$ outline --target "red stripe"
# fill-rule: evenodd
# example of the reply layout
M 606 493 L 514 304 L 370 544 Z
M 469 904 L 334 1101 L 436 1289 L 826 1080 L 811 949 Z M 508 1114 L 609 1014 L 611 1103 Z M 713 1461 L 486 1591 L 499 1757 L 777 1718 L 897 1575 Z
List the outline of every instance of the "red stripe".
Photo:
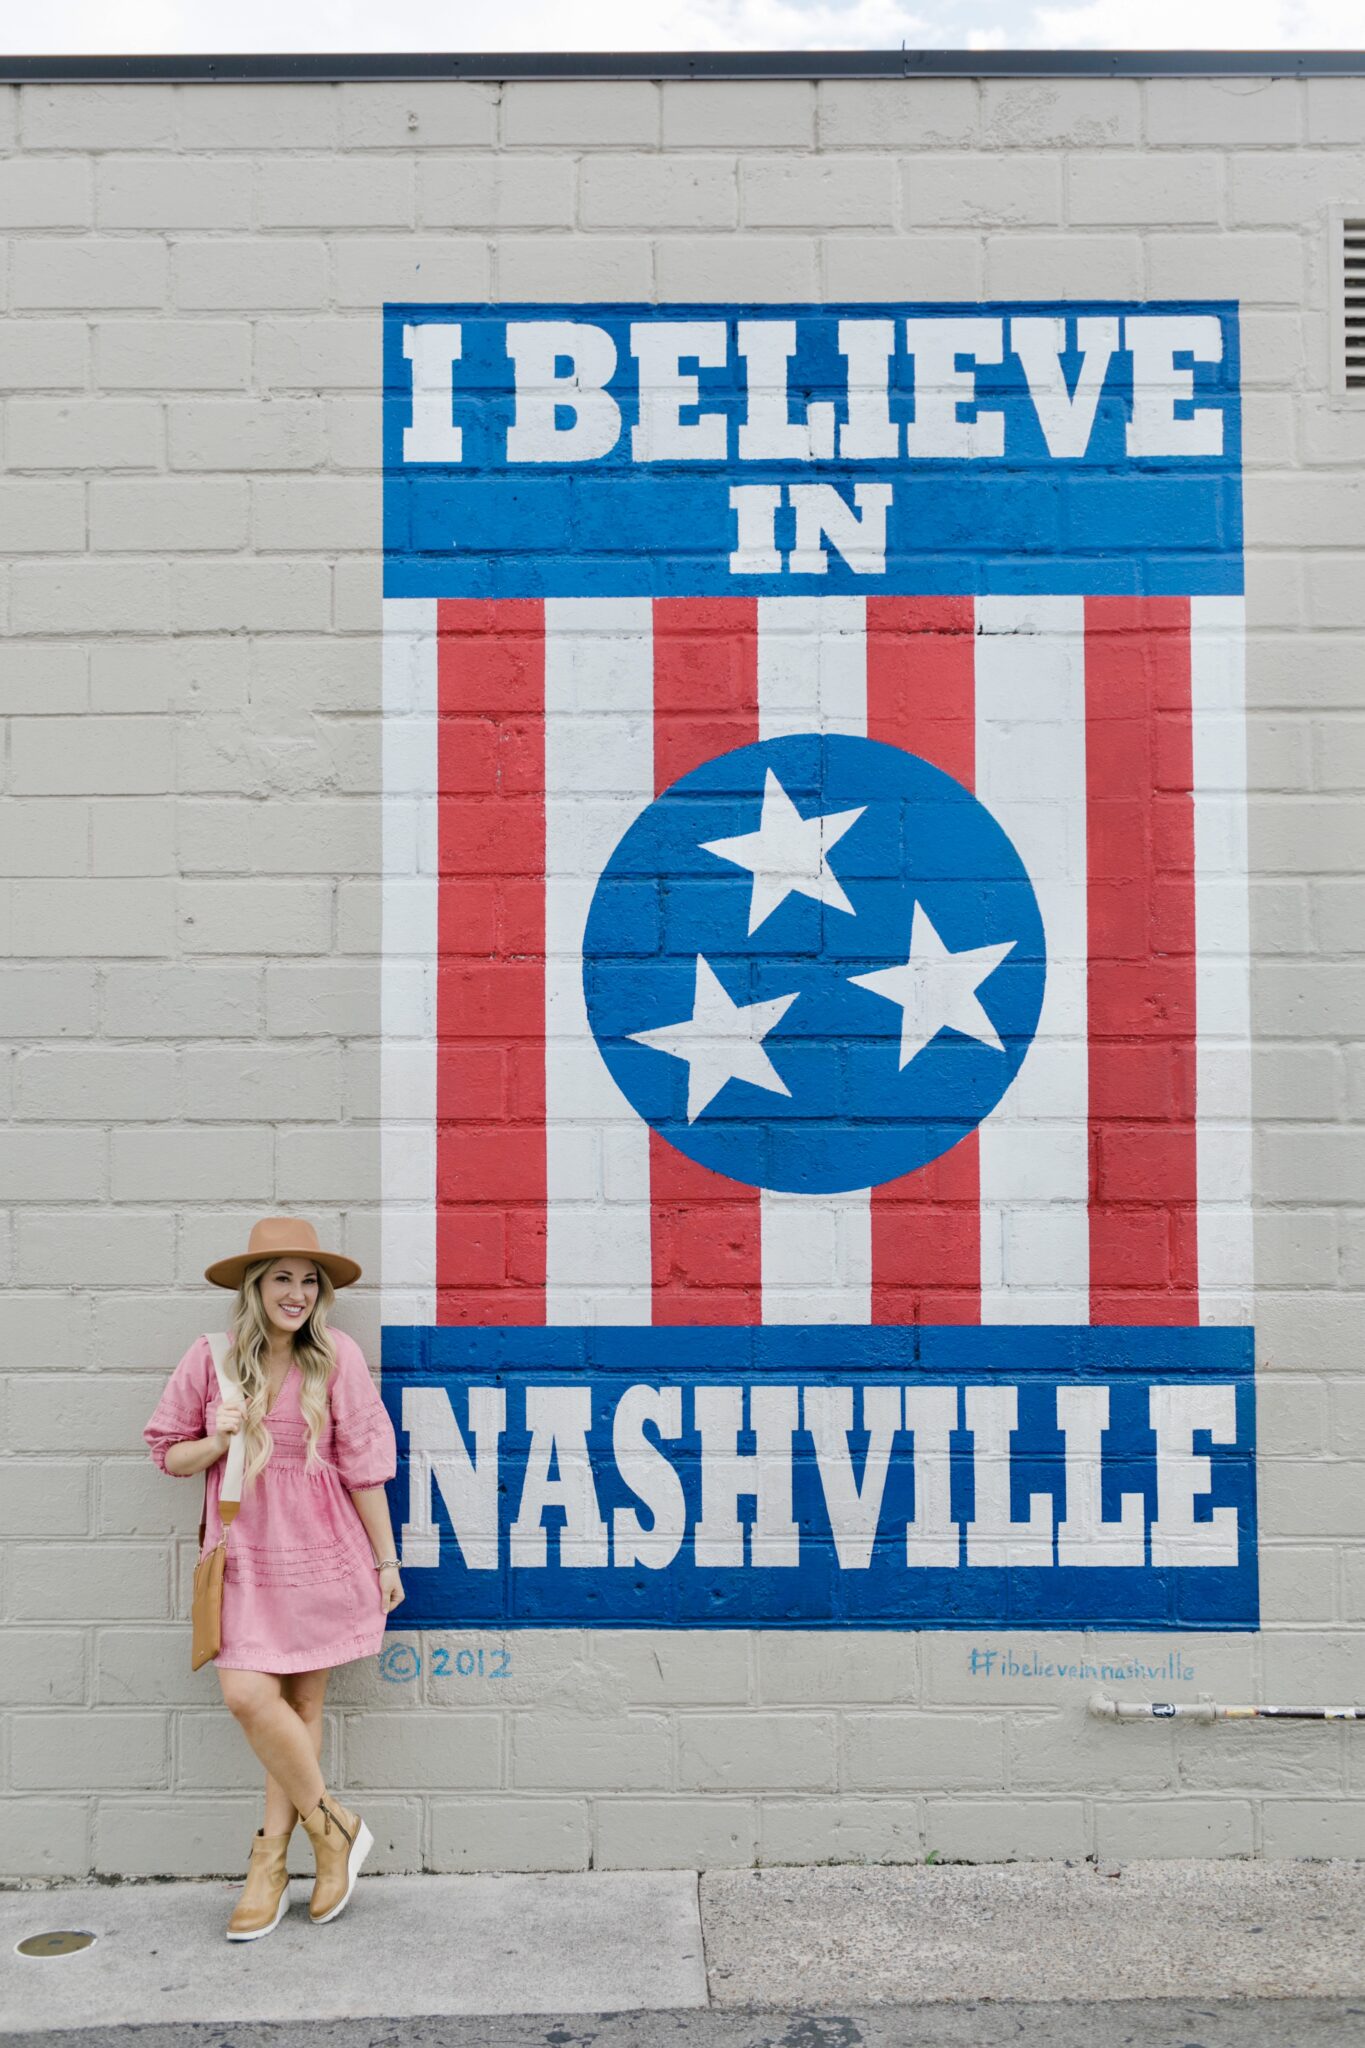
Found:
M 437 1323 L 536 1324 L 545 1319 L 545 970 L 544 623 L 541 603 L 441 600 L 437 608 L 439 890 L 438 895 L 436 1233 Z
M 661 1325 L 758 1323 L 761 1319 L 760 1197 L 757 1190 L 702 1167 L 651 1130 L 650 1154 L 653 1321 Z M 655 788 L 659 792 L 710 757 L 757 740 L 757 606 L 752 599 L 657 600 L 653 608 L 655 703 L 654 740 Z
M 975 783 L 974 603 L 969 597 L 913 599 L 871 597 L 867 603 L 868 736 L 925 758 L 971 789 Z M 960 1324 L 980 1322 L 980 1192 L 978 1140 L 975 1131 L 929 1166 L 873 1190 L 871 1201 L 872 1261 L 872 1321 Z
M 1194 828 L 1188 599 L 1094 598 L 1086 601 L 1086 684 L 1091 1321 L 1098 1324 L 1198 1323 Z

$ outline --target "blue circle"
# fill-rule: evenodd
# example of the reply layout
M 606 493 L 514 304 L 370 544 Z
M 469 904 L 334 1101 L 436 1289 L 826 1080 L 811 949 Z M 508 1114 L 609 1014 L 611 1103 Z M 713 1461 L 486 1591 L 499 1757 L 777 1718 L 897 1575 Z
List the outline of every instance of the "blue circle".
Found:
M 599 878 L 586 923 L 583 968 L 588 1019 L 609 1070 L 639 1115 L 688 1157 L 736 1181 L 777 1190 L 826 1193 L 882 1185 L 924 1165 L 956 1145 L 1001 1099 L 1026 1055 L 1039 1020 L 1045 976 L 1045 941 L 1037 898 L 1013 843 L 984 806 L 955 779 L 902 749 L 857 737 L 811 733 L 762 742 L 715 757 L 672 784 L 627 829 Z M 690 1061 L 634 1036 L 691 1020 L 697 1002 L 701 960 L 734 1006 L 796 996 L 761 1038 L 769 1085 L 731 1076 L 689 1117 Z M 948 953 L 1009 944 L 1008 954 L 982 974 L 964 1030 L 944 1028 L 902 1065 L 902 1004 L 852 978 L 907 963 L 917 908 Z M 771 775 L 802 820 L 862 809 L 851 826 L 828 828 L 824 898 L 792 889 L 749 928 L 774 895 L 758 899 L 753 872 L 705 844 L 757 832 Z M 970 1034 L 983 1012 L 1000 1044 Z

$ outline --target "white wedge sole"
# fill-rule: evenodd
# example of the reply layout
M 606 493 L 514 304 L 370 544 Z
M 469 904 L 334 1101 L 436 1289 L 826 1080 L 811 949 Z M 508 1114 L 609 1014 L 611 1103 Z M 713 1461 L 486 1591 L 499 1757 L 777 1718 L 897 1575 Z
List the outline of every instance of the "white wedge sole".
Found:
M 290 1896 L 288 1884 L 283 1891 L 273 1919 L 265 1926 L 251 1932 L 238 1932 L 228 1931 L 226 1937 L 229 1942 L 244 1942 L 261 1938 L 275 1931 L 290 1906 Z
M 373 1835 L 362 1820 L 348 1856 L 347 1873 L 347 1889 L 341 1900 L 327 1913 L 312 1921 L 312 1925 L 323 1925 L 333 1920 L 343 1911 L 349 1900 L 361 1869 L 373 1845 Z

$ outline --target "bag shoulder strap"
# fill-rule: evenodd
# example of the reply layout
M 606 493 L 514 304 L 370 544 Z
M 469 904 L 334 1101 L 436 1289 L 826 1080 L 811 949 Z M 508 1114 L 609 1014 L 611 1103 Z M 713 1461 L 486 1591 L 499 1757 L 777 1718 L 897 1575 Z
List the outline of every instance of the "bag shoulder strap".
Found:
M 219 1498 L 219 1519 L 226 1525 L 234 1519 L 240 1502 L 245 1456 L 244 1432 L 240 1431 L 230 1439 Z M 206 1333 L 223 1403 L 242 1404 L 242 1389 L 226 1369 L 226 1362 L 231 1346 L 231 1336 L 227 1332 Z
M 226 1360 L 231 1347 L 231 1336 L 228 1332 L 205 1333 L 205 1340 L 209 1345 L 222 1396 L 225 1400 L 240 1391 L 235 1380 L 227 1373 Z

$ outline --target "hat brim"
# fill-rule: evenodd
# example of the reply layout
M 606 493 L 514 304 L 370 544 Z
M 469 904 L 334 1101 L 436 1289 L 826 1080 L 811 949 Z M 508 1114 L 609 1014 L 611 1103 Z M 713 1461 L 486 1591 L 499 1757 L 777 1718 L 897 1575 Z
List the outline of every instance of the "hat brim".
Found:
M 205 1270 L 205 1277 L 211 1284 L 236 1291 L 250 1267 L 268 1258 L 273 1261 L 294 1258 L 308 1261 L 326 1272 L 334 1288 L 341 1289 L 351 1285 L 361 1277 L 362 1270 L 357 1263 L 339 1254 L 314 1252 L 305 1247 L 277 1248 L 269 1253 L 242 1254 L 218 1261 Z

